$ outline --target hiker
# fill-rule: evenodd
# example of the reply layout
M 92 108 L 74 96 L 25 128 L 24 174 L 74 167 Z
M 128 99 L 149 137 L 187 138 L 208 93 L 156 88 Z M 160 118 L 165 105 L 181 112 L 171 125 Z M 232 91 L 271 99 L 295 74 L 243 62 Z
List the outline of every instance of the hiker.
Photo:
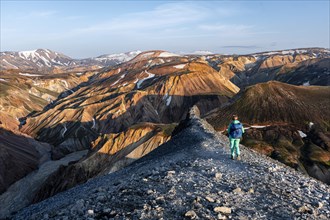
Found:
M 236 153 L 236 159 L 239 160 L 241 159 L 240 154 L 239 143 L 243 133 L 244 133 L 244 129 L 242 124 L 238 120 L 238 116 L 233 114 L 232 121 L 228 127 L 228 131 L 230 143 L 231 155 L 231 159 L 235 160 L 234 159 Z

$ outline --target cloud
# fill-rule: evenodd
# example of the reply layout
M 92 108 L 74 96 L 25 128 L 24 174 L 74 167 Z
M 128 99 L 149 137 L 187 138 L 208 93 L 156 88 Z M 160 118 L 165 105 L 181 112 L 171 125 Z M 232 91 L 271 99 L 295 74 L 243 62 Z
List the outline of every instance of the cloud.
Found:
M 244 37 L 253 32 L 254 26 L 243 24 L 228 24 L 228 17 L 238 14 L 238 10 L 228 9 L 222 5 L 221 7 L 210 3 L 204 4 L 197 2 L 173 2 L 171 3 L 164 3 L 148 10 L 127 13 L 123 13 L 119 15 L 113 15 L 109 14 L 107 19 L 101 20 L 97 20 L 87 25 L 83 22 L 76 22 L 69 27 L 69 31 L 65 30 L 65 34 L 56 32 L 52 32 L 48 33 L 47 38 L 53 41 L 69 41 L 78 36 L 84 36 L 78 39 L 93 39 L 101 42 L 106 36 L 107 42 L 125 42 L 125 45 L 130 44 L 134 45 L 132 40 L 134 39 L 134 43 L 138 45 L 158 45 L 161 40 L 165 44 L 172 45 L 176 44 L 181 46 L 191 44 L 196 41 L 203 43 L 207 46 L 215 39 L 226 41 L 231 44 L 237 43 L 229 40 L 233 35 L 237 36 Z M 65 20 L 70 20 L 81 19 L 74 14 L 71 19 L 69 15 L 61 18 Z M 84 15 L 83 20 L 88 19 L 88 15 Z
M 246 32 L 251 30 L 255 27 L 252 25 L 240 25 L 234 24 L 230 25 L 228 24 L 202 24 L 204 25 L 199 25 L 199 29 L 207 31 L 218 32 L 230 32 L 228 33 Z
M 44 18 L 42 19 L 49 18 L 54 17 L 52 16 L 58 14 L 58 11 L 53 10 L 49 10 L 47 11 L 33 11 L 29 13 L 27 13 L 17 17 L 17 19 L 22 20 L 24 20 L 39 19 Z
M 217 16 L 226 17 L 232 16 L 242 13 L 236 8 L 231 8 L 225 7 L 227 8 L 222 7 L 220 8 L 215 8 L 214 10 Z
M 26 16 L 30 17 L 41 18 L 50 17 L 58 13 L 58 12 L 53 10 L 51 11 L 38 11 L 32 12 Z
M 108 22 L 96 24 L 88 27 L 76 29 L 75 31 L 82 33 L 94 32 L 111 31 L 130 31 L 135 30 L 142 31 L 148 29 L 161 29 L 169 27 L 176 27 L 185 24 L 200 20 L 208 16 L 208 9 L 198 6 L 194 4 L 172 3 L 161 5 L 152 10 L 148 11 L 132 13 L 125 14 L 110 20 Z

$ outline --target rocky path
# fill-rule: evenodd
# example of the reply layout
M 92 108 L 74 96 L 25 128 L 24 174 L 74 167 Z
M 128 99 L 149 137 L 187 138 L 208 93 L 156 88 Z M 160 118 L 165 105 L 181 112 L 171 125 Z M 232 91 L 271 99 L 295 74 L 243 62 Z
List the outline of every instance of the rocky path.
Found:
M 13 219 L 241 219 L 330 219 L 330 187 L 273 160 L 242 147 L 242 161 L 234 161 L 230 159 L 227 144 L 228 140 L 225 136 L 218 134 L 204 121 L 193 115 L 185 128 L 168 142 L 137 162 L 121 171 L 98 178 L 25 209 L 16 215 Z

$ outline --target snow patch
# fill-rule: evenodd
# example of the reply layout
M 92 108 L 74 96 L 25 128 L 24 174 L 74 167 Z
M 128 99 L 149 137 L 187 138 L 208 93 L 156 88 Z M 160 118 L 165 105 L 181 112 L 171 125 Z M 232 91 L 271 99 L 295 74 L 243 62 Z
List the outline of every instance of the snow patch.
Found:
M 307 50 L 296 50 L 296 53 L 301 53 L 299 54 L 303 53 L 307 53 Z
M 123 73 L 120 77 L 121 79 L 125 77 L 126 76 L 126 72 L 124 75 Z
M 119 81 L 119 79 L 112 84 L 110 85 L 112 86 L 116 85 Z
M 33 60 L 37 59 L 36 54 L 36 50 L 31 50 L 33 51 L 24 51 L 18 52 L 19 56 L 23 59 L 29 59 L 30 56 L 32 59 Z
M 296 49 L 298 50 L 288 50 L 278 51 L 274 51 L 266 53 L 261 53 L 264 55 L 273 55 L 277 54 L 288 55 L 292 55 L 296 53 L 297 54 L 301 54 L 309 52 L 306 50 L 300 49 L 302 50 Z
M 308 81 L 302 84 L 304 86 L 310 86 L 310 82 Z
M 286 50 L 288 51 L 284 51 L 280 52 L 284 55 L 293 54 L 296 52 L 293 50 Z
M 179 56 L 179 55 L 167 52 L 163 52 L 159 54 L 158 57 L 170 57 Z
M 268 126 L 269 125 L 263 126 L 261 126 L 255 125 L 250 127 L 255 128 L 264 128 Z
M 19 73 L 19 75 L 26 76 L 36 77 L 37 76 L 43 76 L 41 75 L 36 74 L 24 73 Z
M 165 99 L 166 105 L 167 106 L 169 106 L 171 102 L 172 98 L 173 97 L 168 95 L 170 94 L 166 93 L 163 98 L 164 101 Z
M 166 106 L 169 106 L 171 102 L 172 98 L 172 96 L 169 96 L 166 100 Z
M 0 78 L 0 82 L 1 81 L 7 82 L 7 80 Z
M 274 55 L 279 53 L 277 52 L 270 52 L 266 53 L 263 53 L 263 55 Z
M 150 58 L 153 54 L 154 56 L 154 52 L 149 52 L 147 53 L 143 54 L 142 53 L 141 58 Z
M 46 49 L 46 53 L 45 53 L 49 60 L 50 59 L 51 59 L 49 55 L 50 52 Z
M 64 129 L 61 133 L 61 135 L 64 139 L 64 134 L 66 133 L 67 129 L 66 125 L 64 123 Z
M 188 54 L 191 55 L 208 55 L 215 54 L 213 52 L 209 51 L 195 51 L 193 52 Z
M 148 68 L 158 65 L 166 63 L 165 62 L 163 59 L 159 58 L 157 59 L 155 59 L 149 60 L 146 66 L 146 67 L 150 67 Z
M 78 73 L 75 74 L 79 76 L 83 74 L 82 72 L 78 72 Z
M 41 56 L 40 57 L 48 67 L 51 67 L 51 63 L 45 58 Z
M 314 124 L 313 122 L 309 122 L 309 128 L 311 128 L 315 125 Z
M 308 136 L 307 135 L 301 131 L 299 129 L 298 132 L 300 136 L 300 137 L 304 138 Z
M 144 72 L 148 74 L 148 77 L 142 79 L 137 82 L 137 88 L 139 89 L 140 88 L 142 83 L 146 80 L 154 77 L 156 75 L 151 73 L 150 73 L 147 71 Z
M 261 59 L 261 57 L 257 55 L 253 55 L 253 56 L 256 60 L 257 61 Z
M 13 66 L 15 69 L 18 69 L 18 67 L 8 62 L 7 60 L 3 59 L 3 61 L 9 65 Z
M 126 73 L 123 74 L 120 76 L 120 79 L 117 80 L 117 81 L 115 81 L 113 84 L 110 85 L 113 86 L 116 85 L 120 81 L 120 79 L 123 79 L 126 76 Z M 119 69 L 120 70 L 120 69 Z M 120 71 L 119 72 L 120 72 Z
M 173 66 L 174 68 L 178 69 L 182 69 L 187 65 L 185 64 L 181 64 Z
M 132 52 L 125 53 L 113 54 L 100 56 L 92 59 L 99 61 L 105 61 L 112 60 L 120 62 L 126 62 L 132 59 L 136 56 L 142 52 L 140 51 L 130 51 Z

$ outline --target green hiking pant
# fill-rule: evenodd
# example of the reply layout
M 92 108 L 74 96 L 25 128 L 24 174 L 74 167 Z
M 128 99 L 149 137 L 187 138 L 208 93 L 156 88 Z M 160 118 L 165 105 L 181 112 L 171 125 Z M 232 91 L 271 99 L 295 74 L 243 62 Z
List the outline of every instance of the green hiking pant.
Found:
M 229 138 L 230 142 L 231 155 L 234 157 L 236 152 L 236 156 L 239 156 L 240 155 L 240 151 L 239 146 L 240 139 Z

